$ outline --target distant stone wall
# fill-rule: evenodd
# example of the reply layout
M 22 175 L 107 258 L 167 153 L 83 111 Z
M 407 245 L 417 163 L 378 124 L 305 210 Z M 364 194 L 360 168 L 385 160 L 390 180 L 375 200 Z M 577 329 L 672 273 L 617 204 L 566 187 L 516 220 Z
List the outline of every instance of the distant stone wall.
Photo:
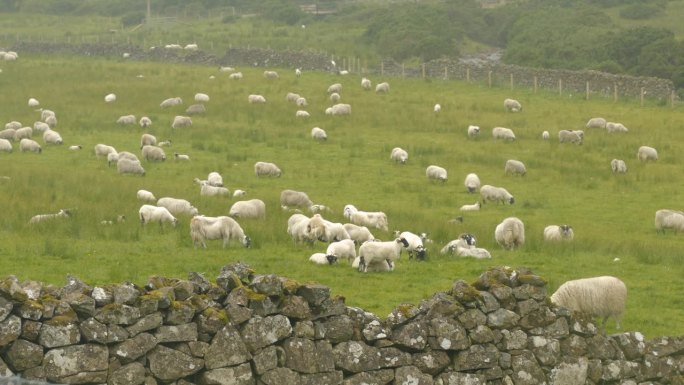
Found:
M 128 283 L 93 287 L 70 275 L 62 288 L 31 281 L 21 282 L 11 276 L 0 280 L 0 376 L 19 376 L 28 380 L 72 384 L 148 385 L 163 384 L 186 385 L 271 385 L 380 384 L 451 385 L 459 384 L 572 385 L 611 384 L 684 384 L 684 337 L 661 337 L 647 342 L 638 331 L 605 336 L 593 324 L 549 303 L 545 281 L 526 269 L 494 268 L 484 272 L 472 285 L 458 279 L 447 292 L 439 292 L 418 304 L 401 304 L 385 319 L 358 308 L 345 306 L 344 298 L 333 295 L 328 287 L 317 284 L 302 284 L 276 275 L 257 275 L 246 265 L 239 263 L 224 266 L 214 282 L 197 273 L 190 273 L 187 280 L 151 276 L 144 288 Z

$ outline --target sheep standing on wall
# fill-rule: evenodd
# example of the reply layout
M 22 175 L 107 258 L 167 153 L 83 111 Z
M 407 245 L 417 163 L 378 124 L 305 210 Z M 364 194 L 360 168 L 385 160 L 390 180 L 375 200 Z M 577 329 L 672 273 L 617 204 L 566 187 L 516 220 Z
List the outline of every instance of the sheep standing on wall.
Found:
M 282 172 L 278 166 L 273 163 L 267 162 L 263 162 L 259 161 L 254 164 L 254 170 L 257 177 L 267 176 L 271 176 L 280 177 Z
M 564 283 L 551 295 L 550 299 L 555 305 L 564 307 L 572 311 L 588 314 L 592 317 L 597 317 L 602 318 L 602 327 L 605 331 L 606 320 L 611 317 L 615 319 L 616 323 L 616 328 L 619 329 L 621 317 L 624 312 L 627 293 L 626 285 L 620 279 L 610 276 L 595 277 L 573 280 Z
M 514 133 L 511 129 L 503 127 L 494 127 L 492 130 L 492 135 L 494 139 L 499 139 L 507 141 L 515 141 L 516 137 Z
M 514 198 L 505 188 L 488 185 L 483 185 L 480 189 L 481 202 L 485 203 L 489 201 L 505 203 L 514 204 L 515 201 Z
M 29 224 L 34 224 L 55 219 L 62 218 L 67 218 L 71 217 L 71 212 L 66 209 L 60 209 L 59 213 L 49 214 L 39 214 L 34 216 L 29 220 Z
M 495 227 L 495 239 L 498 244 L 508 250 L 522 246 L 525 241 L 525 231 L 523 222 L 519 219 L 515 217 L 508 217 Z
M 363 243 L 359 249 L 359 259 L 358 271 L 368 272 L 368 266 L 382 261 L 386 261 L 390 267 L 390 271 L 394 269 L 394 262 L 400 258 L 402 248 L 408 247 L 408 242 L 404 239 L 398 238 L 393 241 L 379 242 L 372 241 Z
M 560 225 L 550 225 L 545 227 L 543 232 L 543 236 L 545 241 L 570 241 L 574 239 L 574 232 L 572 226 L 565 224 Z
M 238 240 L 243 246 L 247 248 L 251 246 L 251 239 L 247 236 L 242 228 L 234 219 L 227 216 L 212 217 L 200 216 L 194 216 L 190 222 L 190 234 L 195 248 L 199 245 L 206 249 L 206 240 L 223 240 L 223 248 L 227 247 L 231 240 Z
M 466 177 L 464 181 L 464 184 L 469 194 L 470 193 L 475 193 L 480 187 L 481 183 L 479 178 L 477 174 L 473 173 L 469 173 Z
M 655 224 L 656 232 L 660 233 L 660 232 L 664 233 L 666 229 L 672 229 L 675 233 L 680 232 L 684 232 L 684 212 L 680 211 L 673 210 L 667 209 L 662 209 L 655 212 Z
M 523 162 L 516 160 L 514 160 L 510 159 L 512 160 L 507 160 L 505 164 L 504 172 L 507 176 L 508 174 L 515 175 L 519 175 L 523 176 L 526 175 L 526 168 Z
M 237 201 L 230 207 L 229 212 L 229 216 L 234 218 L 247 219 L 264 219 L 266 216 L 266 205 L 262 200 L 258 199 L 253 199 L 245 201 Z
M 433 180 L 438 180 L 444 182 L 446 182 L 448 178 L 447 174 L 447 170 L 439 166 L 433 165 L 431 165 L 426 168 L 426 175 L 428 179 Z
M 613 159 L 611 162 L 611 169 L 613 173 L 620 173 L 622 174 L 627 173 L 627 168 L 626 164 L 623 160 L 617 159 Z
M 394 147 L 391 152 L 390 159 L 396 162 L 403 164 L 405 164 L 408 159 L 408 152 L 405 150 L 399 147 Z
M 504 100 L 504 107 L 506 111 L 511 112 L 518 112 L 522 111 L 522 107 L 520 102 L 516 100 L 508 98 Z
M 169 210 L 164 207 L 160 207 L 146 204 L 140 207 L 139 212 L 139 218 L 142 225 L 149 223 L 158 222 L 162 228 L 164 223 L 170 223 L 174 228 L 178 221 L 170 212 Z
M 654 161 L 658 160 L 658 154 L 656 149 L 652 147 L 646 146 L 641 146 L 638 150 L 637 156 L 638 160 L 643 161 Z

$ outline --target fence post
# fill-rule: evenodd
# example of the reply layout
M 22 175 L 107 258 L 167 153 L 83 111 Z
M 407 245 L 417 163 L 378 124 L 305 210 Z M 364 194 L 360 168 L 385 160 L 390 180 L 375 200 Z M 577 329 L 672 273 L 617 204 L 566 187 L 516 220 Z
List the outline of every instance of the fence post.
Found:
M 536 94 L 538 90 L 538 78 L 535 74 L 534 79 L 534 93 Z
M 490 71 L 492 70 L 488 71 L 488 85 L 490 89 L 492 86 L 492 71 Z
M 559 78 L 558 83 L 559 92 L 559 96 L 562 96 L 562 78 Z
M 447 80 L 448 80 L 448 70 L 446 64 L 444 67 L 444 79 Z
M 424 62 L 422 65 L 422 78 L 425 79 L 426 77 L 426 66 Z
M 512 73 L 510 75 L 510 85 L 511 91 L 514 87 L 514 79 L 513 81 L 514 77 Z
M 614 83 L 614 102 L 617 102 L 618 100 L 618 90 L 617 83 Z
M 588 80 L 586 83 L 586 100 L 589 100 L 590 92 L 590 84 Z
M 641 87 L 640 92 L 640 102 L 642 108 L 644 105 L 645 88 L 643 87 Z
M 671 101 L 671 107 L 674 108 L 675 106 L 675 91 L 673 90 L 672 89 L 670 97 Z

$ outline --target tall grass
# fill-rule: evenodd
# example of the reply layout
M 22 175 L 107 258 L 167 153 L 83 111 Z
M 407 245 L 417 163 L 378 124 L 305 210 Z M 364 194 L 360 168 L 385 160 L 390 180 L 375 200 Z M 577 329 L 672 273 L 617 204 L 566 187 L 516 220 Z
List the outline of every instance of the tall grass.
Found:
M 307 73 L 298 80 L 290 70 L 282 69 L 280 80 L 267 81 L 257 69 L 241 68 L 246 78 L 236 82 L 208 67 L 21 55 L 20 61 L 1 64 L 0 121 L 16 120 L 30 126 L 40 115 L 25 105 L 29 97 L 36 97 L 44 108 L 55 110 L 66 146 L 44 146 L 43 154 L 0 153 L 0 175 L 11 178 L 0 183 L 4 211 L 0 217 L 0 272 L 60 285 L 69 272 L 93 284 L 129 281 L 142 284 L 152 275 L 184 277 L 192 270 L 215 277 L 223 264 L 245 261 L 259 273 L 274 273 L 303 281 L 319 281 L 346 298 L 347 304 L 364 308 L 383 316 L 401 302 L 416 303 L 437 291 L 448 289 L 455 279 L 474 280 L 483 270 L 496 265 L 526 266 L 549 281 L 549 292 L 568 279 L 607 274 L 619 276 L 630 287 L 624 326 L 652 336 L 683 333 L 682 285 L 684 236 L 654 233 L 653 218 L 657 208 L 678 208 L 684 177 L 681 172 L 684 113 L 679 110 L 627 101 L 584 100 L 522 90 L 509 91 L 453 81 L 425 81 L 414 79 L 372 79 L 391 82 L 391 94 L 381 95 L 362 90 L 356 77 L 339 77 L 324 73 Z M 333 208 L 326 218 L 343 223 L 342 207 L 349 202 L 364 210 L 387 212 L 391 229 L 430 233 L 433 240 L 426 263 L 401 259 L 390 274 L 360 274 L 344 264 L 330 267 L 315 266 L 306 261 L 311 253 L 325 250 L 320 242 L 312 248 L 294 244 L 285 232 L 288 213 L 279 209 L 279 192 L 286 188 L 306 191 L 313 200 Z M 267 219 L 239 221 L 255 243 L 250 249 L 210 242 L 207 250 L 194 249 L 188 233 L 188 218 L 181 218 L 177 228 L 138 224 L 136 190 L 143 188 L 162 196 L 187 198 L 205 215 L 226 215 L 234 199 L 201 197 L 193 178 L 204 178 L 211 170 L 220 172 L 230 190 L 240 188 L 267 203 Z M 122 176 L 91 152 L 97 142 L 138 153 L 141 128 L 115 124 L 118 115 L 150 116 L 154 123 L 147 131 L 174 144 L 166 151 L 190 154 L 191 162 L 144 163 L 146 177 Z M 463 223 L 450 223 L 461 205 L 473 203 L 479 198 L 466 192 L 462 182 L 468 172 L 477 172 L 484 183 L 506 187 L 516 198 L 514 206 L 486 204 L 480 212 L 463 214 Z M 585 129 L 585 144 L 578 146 L 541 141 L 542 130 L 579 129 L 594 115 L 625 123 L 631 132 L 621 135 Z M 475 233 L 480 246 L 491 250 L 493 260 L 460 259 L 439 255 L 442 246 L 465 231 Z M 507 216 L 517 216 L 526 223 L 527 243 L 519 250 L 505 252 L 493 241 L 493 228 Z M 206 115 L 193 117 L 192 128 L 176 130 L 169 128 L 174 115 L 182 114 L 197 91 L 211 95 Z M 342 100 L 353 105 L 350 117 L 333 117 L 323 114 L 329 103 L 325 88 L 335 82 L 343 83 Z M 540 238 L 546 224 L 573 224 L 576 240 L 569 244 L 547 244 Z M 55 212 L 68 207 L 75 213 L 72 219 L 29 226 L 28 219 L 35 214 Z M 276 162 L 284 171 L 282 178 L 255 178 L 252 165 L 259 160 Z M 310 120 L 295 119 L 297 107 L 284 101 L 286 92 L 296 92 L 308 98 Z M 659 162 L 642 164 L 636 160 L 636 149 L 646 143 L 660 150 Z M 503 168 L 506 159 L 523 160 L 529 172 L 525 177 L 504 176 Z M 493 126 L 511 127 L 519 139 L 512 143 L 495 142 L 489 133 Z M 450 174 L 447 183 L 429 182 L 424 173 L 429 164 L 444 166 Z M 392 164 L 388 155 L 395 145 L 407 149 L 410 157 L 407 165 Z M 525 107 L 521 114 L 505 113 L 502 104 L 504 97 L 517 97 Z M 609 164 L 612 158 L 625 159 L 630 171 L 625 175 L 612 175 Z M 163 98 L 182 96 L 185 105 L 165 111 L 158 107 Z M 315 143 L 308 133 L 316 125 L 328 131 L 329 141 Z M 470 123 L 482 126 L 482 137 L 469 140 L 465 130 Z M 268 101 L 265 105 L 248 105 L 247 94 L 262 93 Z M 123 224 L 104 226 L 99 223 L 121 214 L 129 219 Z M 104 104 L 103 96 L 111 92 L 118 94 L 116 103 Z M 66 150 L 70 144 L 84 145 L 80 153 Z M 391 233 L 373 231 L 377 238 L 390 239 Z M 443 111 L 435 116 L 431 107 L 439 101 Z

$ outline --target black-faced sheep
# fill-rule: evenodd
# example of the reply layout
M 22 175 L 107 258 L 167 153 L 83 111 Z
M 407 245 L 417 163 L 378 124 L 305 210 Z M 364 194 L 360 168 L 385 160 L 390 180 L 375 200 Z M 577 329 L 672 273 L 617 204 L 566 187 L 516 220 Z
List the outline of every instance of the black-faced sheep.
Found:
M 574 239 L 574 232 L 572 226 L 565 224 L 560 225 L 550 225 L 545 227 L 543 232 L 543 236 L 545 241 L 570 241 Z
M 334 264 L 338 262 L 338 258 L 336 256 L 332 255 L 328 255 L 325 253 L 315 253 L 310 256 L 309 261 L 315 263 L 315 264 L 326 265 L 330 265 Z
M 357 255 L 356 251 L 356 247 L 354 241 L 350 239 L 345 239 L 339 241 L 333 242 L 329 244 L 326 251 L 326 255 L 335 257 L 336 259 L 347 258 L 349 263 L 353 262 Z

